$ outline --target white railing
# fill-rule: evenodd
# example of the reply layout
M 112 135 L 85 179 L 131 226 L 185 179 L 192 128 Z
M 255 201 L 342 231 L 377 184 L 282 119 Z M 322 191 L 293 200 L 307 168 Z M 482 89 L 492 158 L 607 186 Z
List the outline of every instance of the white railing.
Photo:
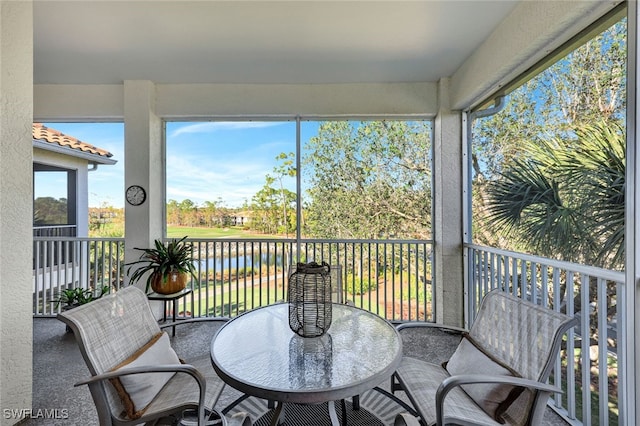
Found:
M 33 226 L 33 237 L 76 237 L 77 227 L 76 225 L 49 225 L 47 226 Z
M 293 239 L 188 239 L 194 246 L 193 257 L 198 279 L 190 282 L 193 292 L 178 301 L 178 315 L 193 317 L 234 317 L 248 310 L 285 300 L 288 277 L 297 261 L 317 261 L 340 266 L 339 284 L 341 289 L 341 298 L 392 321 L 434 321 L 434 287 L 432 279 L 432 242 L 419 240 L 303 240 L 298 242 Z M 34 315 L 54 315 L 61 309 L 54 302 L 62 290 L 75 287 L 99 289 L 103 284 L 118 288 L 124 281 L 124 239 L 56 238 L 34 237 Z
M 572 424 L 618 425 L 618 418 L 623 418 L 623 407 L 618 404 L 618 396 L 623 389 L 624 367 L 617 330 L 618 324 L 624 324 L 624 303 L 618 304 L 618 297 L 623 295 L 624 273 L 474 245 L 466 245 L 466 253 L 468 281 L 467 286 L 467 316 L 471 324 L 483 295 L 492 289 L 498 288 L 541 305 L 579 318 L 579 325 L 569 331 L 552 375 L 551 382 L 564 390 L 564 394 L 555 397 L 550 406 Z
M 247 310 L 285 300 L 288 276 L 297 261 L 309 262 L 314 261 L 340 266 L 340 282 L 343 300 L 350 300 L 356 305 L 392 321 L 432 321 L 435 317 L 432 310 L 434 293 L 432 278 L 432 242 L 419 240 L 331 240 L 305 239 L 298 242 L 294 239 L 189 239 L 194 245 L 194 262 L 198 270 L 199 283 L 187 298 L 183 310 L 193 316 L 235 316 Z
M 56 302 L 62 291 L 69 288 L 100 289 L 104 286 L 108 286 L 112 289 L 117 289 L 122 285 L 123 279 L 124 239 L 112 238 L 45 237 L 34 237 L 33 262 L 33 314 L 39 316 L 56 314 L 60 308 Z

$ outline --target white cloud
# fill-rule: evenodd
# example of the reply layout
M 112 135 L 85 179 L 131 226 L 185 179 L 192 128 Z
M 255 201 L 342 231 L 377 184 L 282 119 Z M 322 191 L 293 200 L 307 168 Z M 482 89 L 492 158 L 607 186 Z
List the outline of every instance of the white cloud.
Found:
M 283 122 L 263 122 L 241 121 L 235 122 L 209 122 L 193 124 L 178 128 L 169 136 L 175 137 L 181 134 L 198 133 L 211 133 L 220 130 L 238 130 L 254 128 L 263 128 L 281 125 Z
M 232 162 L 220 163 L 206 157 L 197 157 L 180 155 L 167 157 L 167 200 L 173 199 L 179 202 L 187 198 L 199 205 L 206 201 L 217 201 L 221 198 L 227 207 L 240 207 L 245 200 L 249 200 L 265 184 L 265 175 L 272 170 L 273 164 L 266 160 L 253 162 Z

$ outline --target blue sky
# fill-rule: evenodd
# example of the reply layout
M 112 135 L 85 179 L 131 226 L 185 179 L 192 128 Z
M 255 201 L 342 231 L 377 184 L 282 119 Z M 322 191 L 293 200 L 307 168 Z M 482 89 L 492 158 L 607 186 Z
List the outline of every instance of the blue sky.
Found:
M 244 122 L 211 122 L 167 123 L 167 200 L 181 201 L 188 198 L 200 206 L 204 201 L 222 202 L 226 207 L 240 207 L 245 201 L 250 202 L 253 195 L 264 185 L 266 174 L 272 173 L 276 164 L 275 157 L 282 152 L 295 152 L 295 122 Z M 124 207 L 124 127 L 122 123 L 44 123 L 48 126 L 85 142 L 110 151 L 118 162 L 113 166 L 100 165 L 98 169 L 89 173 L 89 207 L 98 207 L 105 204 L 117 207 Z M 36 197 L 44 196 L 65 197 L 64 184 L 57 176 L 48 174 L 46 179 L 36 179 Z M 294 190 L 295 180 L 290 179 L 285 185 Z M 315 123 L 308 123 L 304 126 L 315 126 Z
M 179 201 L 187 198 L 200 205 L 205 201 L 215 202 L 222 200 L 226 207 L 241 207 L 245 201 L 250 202 L 252 197 L 265 183 L 265 176 L 273 173 L 276 156 L 281 153 L 295 152 L 295 122 L 207 122 L 203 123 L 167 123 L 167 199 Z M 287 186 L 295 185 L 295 179 L 290 179 Z
M 124 127 L 122 123 L 44 123 L 45 125 L 82 141 L 106 150 L 113 154 L 112 158 L 118 161 L 114 166 L 100 165 L 97 170 L 89 173 L 89 205 L 96 208 L 104 203 L 117 207 L 122 207 L 124 202 L 124 142 Z M 35 179 L 35 197 L 50 196 L 57 198 L 66 197 L 66 182 L 57 177 L 47 173 L 44 179 Z

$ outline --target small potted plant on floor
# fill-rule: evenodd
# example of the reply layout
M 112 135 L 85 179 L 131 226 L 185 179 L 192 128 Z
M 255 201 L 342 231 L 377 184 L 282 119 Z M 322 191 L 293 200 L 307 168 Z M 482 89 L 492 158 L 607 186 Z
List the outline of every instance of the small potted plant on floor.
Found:
M 186 242 L 186 236 L 178 240 L 173 239 L 165 245 L 161 240 L 155 240 L 153 248 L 133 248 L 142 252 L 140 259 L 128 264 L 127 274 L 130 278 L 130 284 L 134 283 L 146 276 L 146 293 L 150 289 L 159 294 L 170 294 L 178 292 L 185 288 L 189 275 L 197 281 L 196 270 L 193 264 L 192 255 L 193 248 L 191 243 Z
M 91 288 L 87 289 L 79 287 L 73 288 L 65 288 L 58 293 L 58 297 L 53 301 L 57 302 L 55 306 L 56 310 L 62 304 L 62 310 L 65 311 L 98 299 L 109 292 L 110 286 L 105 285 L 98 291 Z M 71 332 L 70 326 L 66 326 L 66 331 Z
M 55 300 L 56 304 L 56 310 L 62 303 L 62 309 L 65 310 L 71 309 L 77 306 L 91 302 L 100 298 L 109 291 L 109 286 L 105 285 L 99 291 L 95 291 L 92 289 L 87 289 L 78 287 L 76 288 L 68 288 L 61 290 L 58 296 Z

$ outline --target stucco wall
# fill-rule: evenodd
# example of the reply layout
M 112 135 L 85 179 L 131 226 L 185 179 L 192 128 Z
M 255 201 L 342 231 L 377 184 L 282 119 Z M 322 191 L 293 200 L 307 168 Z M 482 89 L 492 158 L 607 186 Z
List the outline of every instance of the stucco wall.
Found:
M 620 0 L 584 0 L 578 1 L 565 0 L 561 1 L 522 1 L 480 47 L 464 63 L 454 74 L 451 79 L 451 109 L 464 109 L 472 106 L 514 79 L 554 50 L 569 40 L 587 26 L 621 2 Z
M 221 84 L 154 84 L 155 96 L 154 109 L 158 116 L 164 118 L 192 118 L 218 116 L 296 115 L 395 114 L 425 114 L 434 115 L 437 111 L 437 83 L 369 84 L 270 85 L 262 84 L 245 85 Z M 34 90 L 34 115 L 36 120 L 45 121 L 86 120 L 124 120 L 124 85 L 35 85 Z
M 3 45 L 0 54 L 0 183 L 0 388 L 1 425 L 15 424 L 19 419 L 14 415 L 7 415 L 5 409 L 30 409 L 32 402 L 31 380 L 32 376 L 32 237 L 31 233 L 32 209 L 32 116 L 33 47 L 32 6 L 31 1 L 9 2 L 1 1 L 0 6 L 0 39 Z

